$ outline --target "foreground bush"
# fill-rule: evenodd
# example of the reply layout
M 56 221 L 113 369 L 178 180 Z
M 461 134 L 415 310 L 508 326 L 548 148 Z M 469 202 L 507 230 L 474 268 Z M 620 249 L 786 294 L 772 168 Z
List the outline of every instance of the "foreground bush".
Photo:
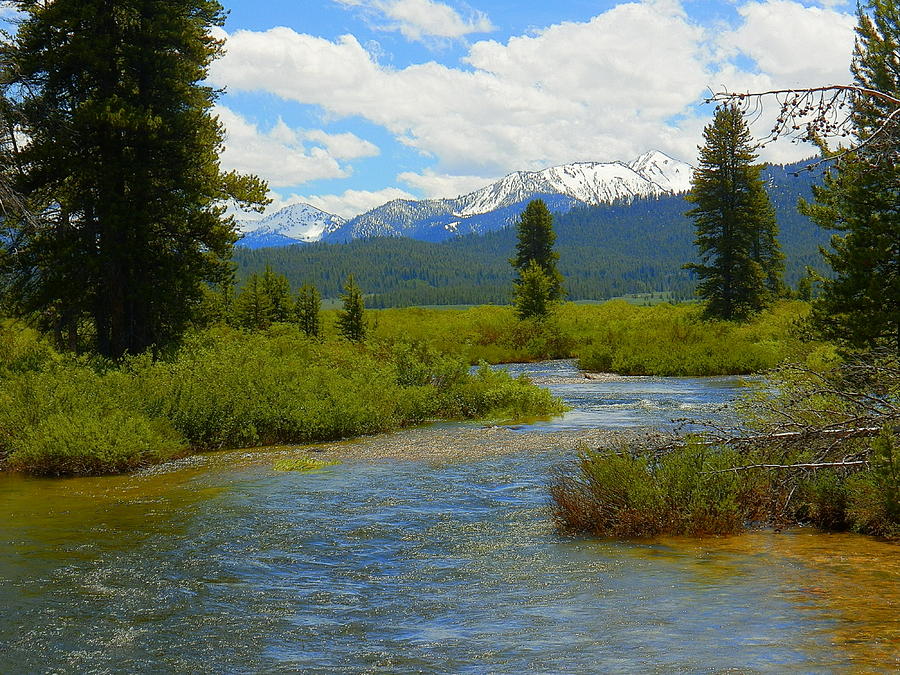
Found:
M 900 538 L 900 368 L 894 355 L 871 355 L 853 359 L 823 371 L 790 366 L 772 374 L 772 387 L 745 403 L 743 433 L 712 434 L 680 444 L 638 443 L 616 450 L 582 452 L 575 463 L 556 472 L 550 488 L 558 523 L 563 530 L 617 537 L 636 537 L 663 534 L 727 534 L 756 524 L 780 527 L 796 524 L 811 524 L 826 530 L 848 530 L 890 538 Z
M 655 453 L 604 453 L 584 450 L 574 464 L 556 470 L 549 489 L 555 505 L 554 516 L 562 531 L 618 538 L 635 538 L 668 535 L 698 536 L 732 534 L 750 527 L 779 527 L 808 524 L 824 530 L 855 532 L 889 538 L 900 538 L 900 456 L 895 453 L 891 459 L 876 455 L 871 466 L 855 471 L 824 470 L 813 472 L 776 473 L 762 466 L 775 464 L 775 458 L 762 455 L 741 457 L 729 449 L 688 445 L 658 457 Z M 879 438 L 882 447 L 898 448 L 898 438 L 892 433 Z M 746 469 L 747 464 L 761 468 Z
M 117 367 L 85 360 L 52 359 L 40 368 L 0 374 L 0 460 L 9 468 L 46 475 L 87 474 L 124 471 L 193 451 L 259 445 L 330 440 L 382 431 L 437 418 L 446 419 L 546 415 L 562 409 L 549 393 L 522 379 L 484 369 L 470 376 L 466 364 L 419 346 L 398 346 L 386 352 L 346 343 L 322 344 L 304 337 L 297 328 L 281 326 L 265 334 L 247 334 L 227 329 L 212 330 L 192 337 L 171 358 L 154 361 L 148 354 L 132 358 Z

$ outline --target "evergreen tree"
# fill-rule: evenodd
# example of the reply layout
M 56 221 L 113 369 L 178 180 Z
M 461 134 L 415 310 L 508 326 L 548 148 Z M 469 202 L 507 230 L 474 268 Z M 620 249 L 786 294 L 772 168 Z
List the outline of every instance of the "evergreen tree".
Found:
M 321 308 L 321 299 L 319 291 L 315 286 L 308 284 L 304 284 L 300 289 L 296 304 L 296 312 L 297 320 L 301 328 L 307 336 L 316 337 L 320 336 L 321 324 L 321 320 L 320 316 Z
M 264 293 L 268 296 L 269 302 L 272 308 L 271 317 L 272 322 L 287 322 L 293 319 L 294 307 L 292 301 L 290 283 L 285 275 L 275 273 L 270 265 L 266 265 L 264 273 L 261 280 Z
M 814 190 L 815 203 L 801 203 L 801 209 L 820 226 L 838 231 L 831 239 L 832 251 L 823 250 L 824 257 L 834 271 L 833 277 L 821 279 L 819 296 L 813 306 L 813 322 L 826 337 L 855 348 L 869 348 L 888 343 L 895 352 L 900 353 L 900 207 L 900 124 L 889 116 L 896 111 L 877 97 L 856 97 L 853 103 L 852 123 L 859 143 L 856 152 L 836 157 L 833 169 L 826 175 L 823 186 Z M 855 83 L 859 86 L 896 96 L 900 95 L 900 6 L 893 0 L 869 0 L 858 11 L 857 38 L 852 67 Z
M 235 302 L 234 308 L 235 320 L 238 326 L 251 330 L 263 330 L 271 325 L 274 315 L 271 299 L 267 292 L 262 278 L 254 273 L 245 283 Z
M 344 292 L 341 296 L 343 309 L 338 312 L 337 319 L 338 333 L 351 342 L 361 342 L 365 340 L 366 334 L 366 329 L 364 315 L 364 302 L 361 289 L 356 285 L 352 273 L 347 279 L 344 288 Z
M 265 202 L 265 185 L 257 179 L 220 171 L 218 156 L 224 129 L 211 112 L 217 92 L 204 84 L 210 62 L 222 53 L 222 43 L 211 36 L 211 28 L 224 24 L 225 12 L 216 0 L 53 0 L 14 0 L 12 4 L 23 14 L 16 34 L 0 43 L 2 80 L 12 84 L 17 113 L 29 143 L 19 151 L 22 174 L 18 188 L 43 216 L 40 225 L 21 221 L 14 236 L 18 254 L 1 260 L 0 280 L 10 292 L 17 312 L 39 318 L 44 325 L 73 329 L 85 315 L 91 320 L 96 350 L 114 358 L 178 339 L 198 304 L 205 283 L 223 280 L 230 273 L 226 261 L 235 238 L 232 219 L 225 217 L 224 200 L 234 199 L 246 207 Z
M 533 259 L 521 273 L 519 281 L 515 287 L 514 302 L 516 312 L 520 319 L 537 318 L 545 317 L 550 314 L 554 303 L 551 297 L 553 290 L 553 282 L 537 262 Z
M 548 280 L 549 286 L 549 299 L 554 302 L 563 298 L 562 277 L 557 268 L 559 254 L 553 250 L 556 237 L 553 227 L 553 217 L 543 200 L 537 199 L 529 202 L 517 223 L 517 234 L 516 255 L 509 261 L 520 275 L 517 286 L 523 282 L 522 275 L 532 261 L 537 263 Z
M 206 327 L 218 324 L 236 325 L 235 314 L 235 286 L 233 277 L 217 284 L 204 286 L 202 292 L 203 293 L 198 309 L 195 313 L 194 321 L 196 325 Z
M 743 319 L 763 308 L 782 288 L 783 258 L 777 240 L 777 225 L 774 212 L 760 177 L 762 166 L 754 164 L 756 158 L 749 130 L 739 110 L 734 107 L 722 107 L 716 110 L 714 121 L 704 129 L 704 146 L 700 147 L 699 161 L 692 178 L 692 188 L 687 200 L 696 206 L 686 214 L 694 219 L 700 264 L 690 264 L 685 267 L 694 271 L 700 280 L 697 293 L 707 301 L 707 315 L 727 319 Z

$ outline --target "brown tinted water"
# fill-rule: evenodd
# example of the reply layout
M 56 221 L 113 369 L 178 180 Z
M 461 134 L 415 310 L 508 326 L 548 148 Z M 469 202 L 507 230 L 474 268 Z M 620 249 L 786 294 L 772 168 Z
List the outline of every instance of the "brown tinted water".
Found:
M 671 539 L 630 543 L 559 537 L 552 528 L 545 489 L 547 467 L 568 456 L 580 438 L 599 443 L 605 432 L 588 431 L 578 415 L 571 426 L 556 420 L 519 428 L 444 425 L 311 448 L 344 463 L 313 474 L 273 471 L 273 460 L 298 452 L 289 448 L 209 454 L 133 476 L 49 481 L 0 475 L 0 608 L 0 672 L 464 672 L 468 673 L 721 672 L 896 672 L 900 664 L 900 546 L 853 535 L 828 535 L 802 530 L 783 533 L 761 532 L 720 539 Z M 655 391 L 644 378 L 635 385 L 643 409 L 658 410 L 646 400 L 674 400 L 677 408 L 685 381 L 660 382 Z M 621 382 L 615 396 L 631 396 Z M 597 397 L 610 396 L 599 382 Z

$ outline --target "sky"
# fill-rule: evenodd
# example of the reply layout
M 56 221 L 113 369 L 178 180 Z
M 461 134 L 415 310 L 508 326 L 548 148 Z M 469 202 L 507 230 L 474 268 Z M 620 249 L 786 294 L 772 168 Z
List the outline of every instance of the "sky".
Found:
M 224 90 L 215 108 L 227 131 L 222 167 L 256 174 L 268 181 L 273 201 L 268 212 L 300 200 L 346 219 L 395 198 L 452 197 L 469 192 L 515 170 L 533 170 L 576 161 L 629 161 L 652 148 L 691 164 L 714 109 L 702 101 L 712 91 L 742 91 L 848 82 L 856 3 L 782 0 L 646 0 L 641 2 L 482 0 L 221 0 L 230 13 L 220 35 L 228 52 L 210 68 L 209 82 Z M 813 147 L 781 141 L 763 150 L 764 160 L 782 162 L 813 155 Z

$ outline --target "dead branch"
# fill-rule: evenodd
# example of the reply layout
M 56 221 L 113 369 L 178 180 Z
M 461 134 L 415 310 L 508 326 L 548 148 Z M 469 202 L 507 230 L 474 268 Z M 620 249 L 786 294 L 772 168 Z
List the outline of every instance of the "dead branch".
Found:
M 817 143 L 827 139 L 840 139 L 839 151 L 810 164 L 807 169 L 812 170 L 823 162 L 834 160 L 865 149 L 873 150 L 876 155 L 881 154 L 895 157 L 897 153 L 896 142 L 879 145 L 882 139 L 896 129 L 896 123 L 900 117 L 900 99 L 886 92 L 851 84 L 837 84 L 806 88 L 776 89 L 758 92 L 735 92 L 723 91 L 714 93 L 705 101 L 737 107 L 750 120 L 759 119 L 763 114 L 766 100 L 773 98 L 780 111 L 771 130 L 759 142 L 760 148 L 784 136 L 793 140 Z M 874 128 L 866 130 L 863 138 L 859 136 L 853 115 L 865 101 L 884 110 Z
M 780 464 L 757 464 L 732 467 L 724 469 L 702 472 L 705 474 L 717 474 L 750 470 L 757 469 L 769 469 L 788 470 L 811 469 L 838 467 L 859 466 L 868 464 L 868 460 L 849 460 L 849 461 L 802 463 L 788 464 L 784 465 Z

